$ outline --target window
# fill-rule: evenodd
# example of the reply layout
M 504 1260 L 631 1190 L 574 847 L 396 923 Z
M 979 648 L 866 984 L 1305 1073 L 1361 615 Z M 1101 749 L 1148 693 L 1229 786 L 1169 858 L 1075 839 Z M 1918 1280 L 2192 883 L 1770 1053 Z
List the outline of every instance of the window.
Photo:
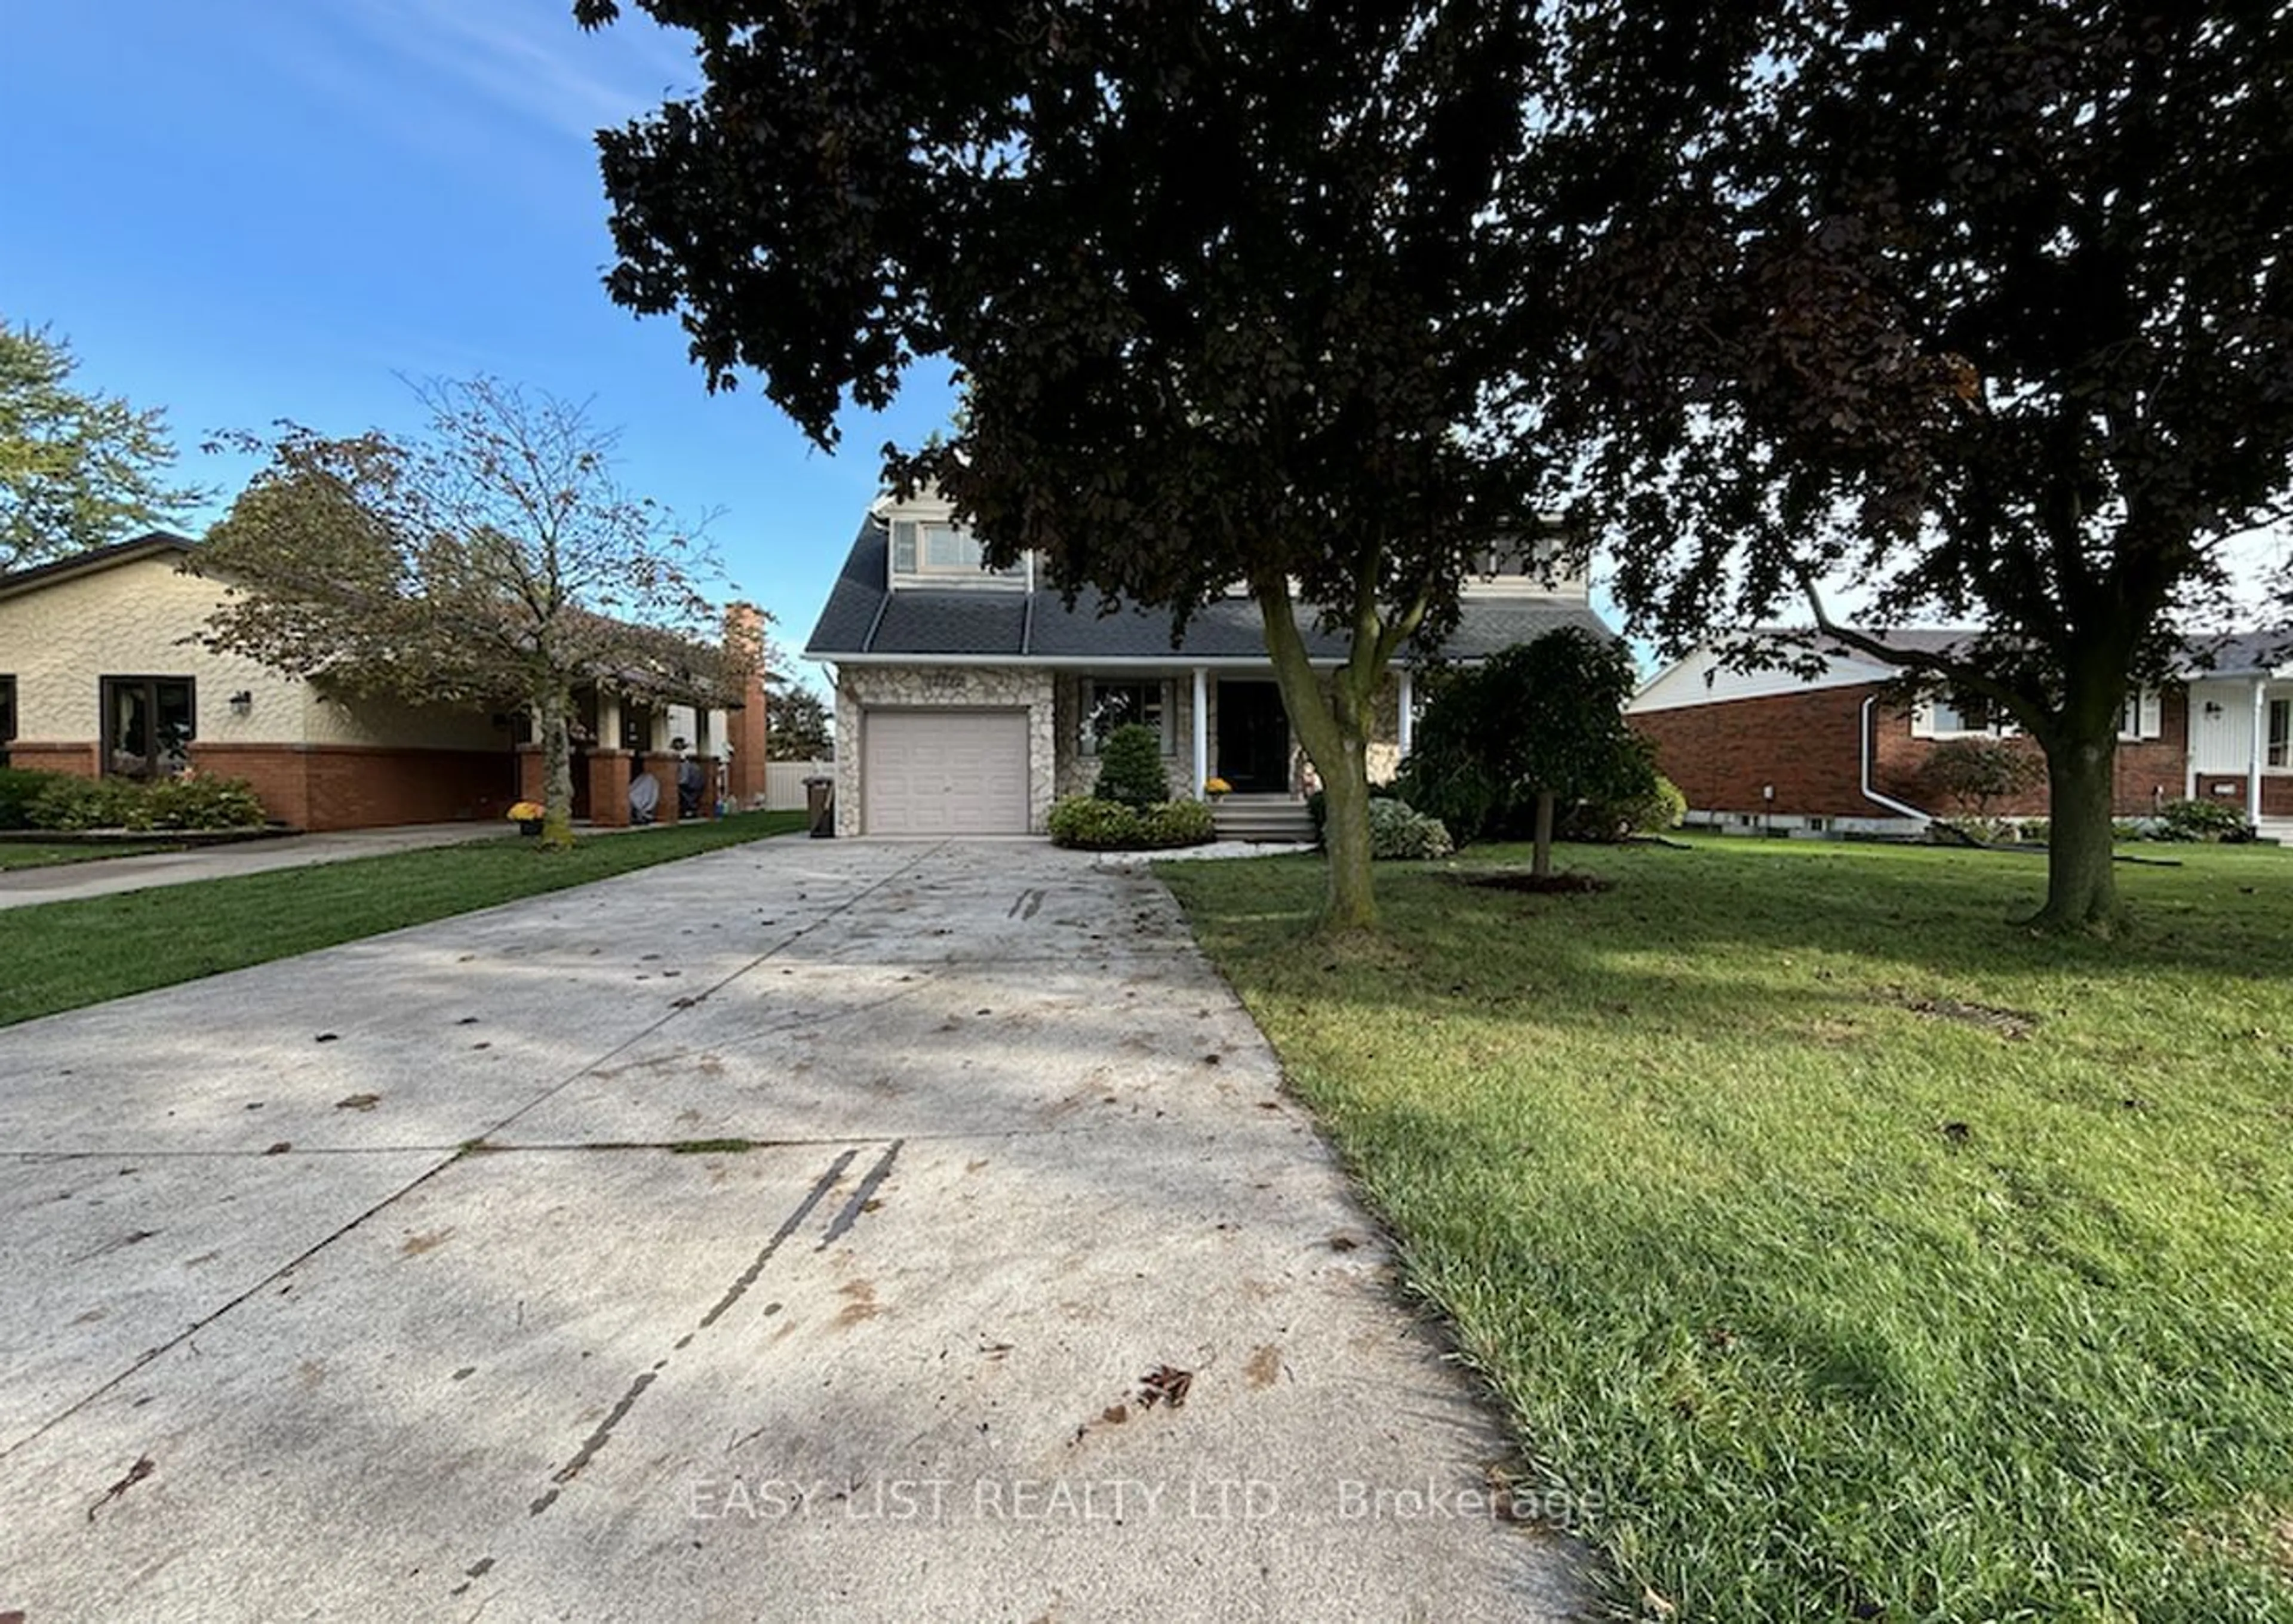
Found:
M 913 575 L 1009 576 L 1019 573 L 1018 566 L 1004 570 L 989 570 L 984 568 L 981 543 L 967 528 L 949 522 L 900 520 L 892 522 L 892 569 L 894 575 Z
M 1934 700 L 1931 712 L 1932 731 L 1936 737 L 1972 733 L 1986 733 L 1994 731 L 1994 722 L 1989 704 L 1977 697 Z
M 1161 738 L 1163 755 L 1172 754 L 1171 707 L 1169 702 L 1169 684 L 1155 681 L 1117 681 L 1089 680 L 1083 683 L 1081 747 L 1084 756 L 1095 755 L 1104 739 L 1118 727 L 1138 723 L 1155 728 Z
M 2293 699 L 2280 699 L 2270 701 L 2268 708 L 2265 765 L 2274 768 L 2293 767 Z
M 16 702 L 16 678 L 12 675 L 0 675 L 0 768 L 9 765 L 9 748 L 17 733 Z
M 151 778 L 182 772 L 190 765 L 189 747 L 197 732 L 193 680 L 186 677 L 106 676 L 101 682 L 106 772 L 132 778 Z
M 2128 692 L 2121 716 L 2119 736 L 2122 740 L 2138 740 L 2159 738 L 2162 733 L 2162 710 L 2160 695 L 2153 690 L 2135 689 Z

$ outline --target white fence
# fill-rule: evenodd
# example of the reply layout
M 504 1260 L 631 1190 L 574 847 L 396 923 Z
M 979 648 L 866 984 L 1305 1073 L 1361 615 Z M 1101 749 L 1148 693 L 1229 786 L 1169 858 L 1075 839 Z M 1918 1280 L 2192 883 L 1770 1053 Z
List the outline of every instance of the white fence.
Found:
M 834 777 L 833 761 L 773 761 L 766 764 L 766 807 L 776 811 L 804 810 L 806 805 L 806 794 L 803 780 L 808 777 Z

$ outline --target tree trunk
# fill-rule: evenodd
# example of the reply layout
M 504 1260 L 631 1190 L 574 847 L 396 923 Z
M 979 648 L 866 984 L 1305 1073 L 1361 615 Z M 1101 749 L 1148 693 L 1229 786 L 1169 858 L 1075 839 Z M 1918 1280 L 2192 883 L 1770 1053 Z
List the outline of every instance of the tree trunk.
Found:
M 1555 816 L 1556 795 L 1550 791 L 1541 791 L 1537 794 L 1535 814 L 1532 876 L 1539 879 L 1549 877 L 1552 871 L 1552 849 Z
M 1359 684 L 1351 667 L 1334 671 L 1326 694 L 1296 629 L 1286 590 L 1270 586 L 1254 592 L 1267 631 L 1267 646 L 1292 728 L 1320 778 L 1325 796 L 1323 832 L 1329 881 L 1322 928 L 1340 932 L 1373 928 L 1377 921 L 1372 872 L 1367 807 L 1366 733 L 1372 695 L 1354 691 Z
M 2038 929 L 2109 934 L 2121 921 L 2115 884 L 2112 816 L 2117 721 L 2112 710 L 2100 727 L 2076 728 L 2075 717 L 2066 719 L 2064 733 L 2046 741 L 2050 794 L 2046 902 L 2028 923 Z M 2072 730 L 2088 736 L 2072 737 Z
M 573 844 L 571 824 L 572 788 L 568 726 L 571 696 L 562 688 L 551 685 L 539 698 L 535 711 L 543 757 L 545 816 L 541 842 L 547 847 L 560 848 Z

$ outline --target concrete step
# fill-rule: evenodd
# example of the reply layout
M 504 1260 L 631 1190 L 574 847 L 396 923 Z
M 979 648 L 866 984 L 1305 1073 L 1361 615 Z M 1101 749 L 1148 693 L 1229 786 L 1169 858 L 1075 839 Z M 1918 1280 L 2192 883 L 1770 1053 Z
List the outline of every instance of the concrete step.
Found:
M 1303 801 L 1280 795 L 1253 796 L 1229 795 L 1213 805 L 1214 825 L 1221 839 L 1263 842 L 1311 842 L 1316 837 L 1311 818 Z
M 2273 840 L 2281 844 L 2293 845 L 2293 820 L 2265 817 L 2257 821 L 2257 830 L 2259 839 Z

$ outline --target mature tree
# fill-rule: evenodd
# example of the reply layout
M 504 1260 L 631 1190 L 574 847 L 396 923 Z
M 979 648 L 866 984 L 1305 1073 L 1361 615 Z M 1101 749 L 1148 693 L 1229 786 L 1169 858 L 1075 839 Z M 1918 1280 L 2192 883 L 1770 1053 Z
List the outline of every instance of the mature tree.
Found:
M 2118 910 L 2110 850 L 2113 749 L 2129 684 L 2162 676 L 2177 632 L 2225 586 L 2224 542 L 2286 512 L 2293 430 L 2293 10 L 2281 5 L 2164 6 L 2115 0 L 1957 0 L 1895 10 L 1844 0 L 1780 0 L 1695 17 L 1620 0 L 1576 4 L 1552 174 L 1569 174 L 1596 246 L 1573 286 L 1588 390 L 1610 435 L 1600 492 L 1622 525 L 1620 594 L 1674 644 L 1717 620 L 1752 624 L 1799 600 L 1835 642 L 2000 707 L 2045 749 L 2053 803 L 2046 925 L 2106 931 Z M 1843 577 L 1869 594 L 1866 626 L 1974 618 L 1982 634 L 1945 652 L 1913 651 L 1834 624 L 1817 584 Z
M 790 685 L 768 698 L 767 747 L 769 759 L 785 761 L 818 761 L 834 754 L 833 715 L 819 695 L 806 688 Z
M 429 432 L 410 443 L 377 432 L 333 440 L 292 424 L 269 447 L 271 459 L 211 533 L 196 562 L 234 589 L 209 622 L 212 643 L 350 691 L 385 691 L 418 701 L 517 704 L 531 714 L 545 758 L 546 843 L 569 842 L 572 792 L 568 732 L 575 685 L 588 681 L 660 688 L 705 698 L 737 686 L 720 650 L 698 642 L 711 617 L 692 578 L 706 561 L 693 535 L 617 482 L 612 463 L 617 434 L 593 425 L 584 407 L 482 378 L 424 387 Z
M 1547 355 L 1535 235 L 1503 205 L 1526 139 L 1529 76 L 1540 49 L 1526 10 L 1434 0 L 1319 10 L 1211 4 L 1113 7 L 1067 0 L 951 7 L 637 0 L 655 18 L 698 33 L 703 90 L 600 141 L 619 261 L 607 278 L 614 299 L 642 312 L 677 312 L 712 388 L 757 369 L 769 396 L 825 447 L 842 403 L 883 406 L 916 355 L 950 357 L 968 385 L 968 413 L 951 439 L 891 459 L 895 483 L 936 482 L 976 523 L 995 562 L 1033 548 L 1067 590 L 1188 614 L 1237 590 L 1254 600 L 1292 728 L 1328 790 L 1329 924 L 1352 927 L 1373 920 L 1365 746 L 1375 693 L 1398 648 L 1450 623 L 1468 561 L 1531 510 L 1543 467 L 1515 408 Z M 1302 630 L 1318 620 L 1347 638 L 1335 671 L 1314 669 Z M 586 26 L 611 20 L 615 0 L 578 0 Z
M 41 327 L 0 323 L 0 572 L 20 569 L 122 539 L 131 529 L 161 524 L 205 498 L 199 488 L 167 485 L 162 477 L 176 458 L 160 408 L 134 409 L 123 399 L 76 390 L 69 382 L 77 364 L 67 343 Z
M 1444 819 L 1461 844 L 1495 824 L 1511 823 L 1516 806 L 1531 809 L 1534 836 L 1533 875 L 1549 877 L 1556 808 L 1583 801 L 1614 801 L 1649 792 L 1655 778 L 1649 751 L 1624 723 L 1624 707 L 1636 686 L 1633 663 L 1623 642 L 1576 627 L 1562 627 L 1497 653 L 1478 666 L 1451 669 L 1432 688 L 1404 775 L 1404 791 L 1420 809 Z

